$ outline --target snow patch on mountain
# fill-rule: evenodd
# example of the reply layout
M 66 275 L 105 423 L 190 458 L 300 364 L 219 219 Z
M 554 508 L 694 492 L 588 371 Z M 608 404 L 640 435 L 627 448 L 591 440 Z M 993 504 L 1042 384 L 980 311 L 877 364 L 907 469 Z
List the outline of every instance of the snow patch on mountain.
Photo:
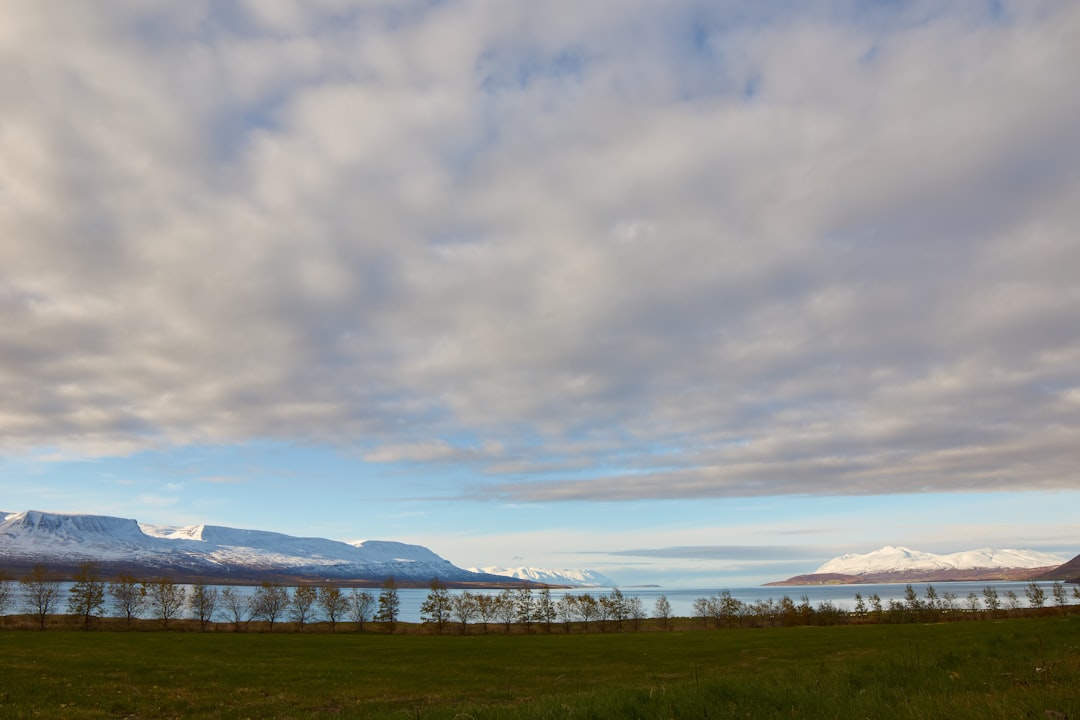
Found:
M 560 569 L 548 569 L 527 567 L 509 568 L 492 567 L 470 568 L 471 572 L 477 572 L 503 576 L 521 580 L 551 585 L 565 585 L 575 587 L 615 587 L 616 583 L 609 578 L 596 571 L 590 570 Z
M 815 570 L 814 574 L 864 575 L 893 572 L 982 569 L 1005 568 L 1033 568 L 1059 566 L 1067 559 L 1053 554 L 1026 550 L 985 548 L 942 555 L 919 551 L 900 546 L 886 546 L 878 550 L 863 554 L 846 554 L 832 559 Z

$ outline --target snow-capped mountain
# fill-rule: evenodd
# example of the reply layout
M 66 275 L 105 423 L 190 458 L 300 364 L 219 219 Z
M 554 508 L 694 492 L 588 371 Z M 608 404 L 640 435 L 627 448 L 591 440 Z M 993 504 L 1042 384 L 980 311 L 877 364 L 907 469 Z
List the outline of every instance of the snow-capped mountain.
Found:
M 320 538 L 303 538 L 272 532 L 203 525 L 182 527 L 141 525 L 135 520 L 104 516 L 27 511 L 0 515 L 0 560 L 5 567 L 20 568 L 39 563 L 65 571 L 86 562 L 95 562 L 103 572 L 122 571 L 240 580 L 307 579 L 331 579 L 345 582 L 382 580 L 391 576 L 402 582 L 427 582 L 436 577 L 444 582 L 506 582 L 506 578 L 479 574 L 457 567 L 425 547 L 389 541 L 367 541 L 353 544 Z
M 1063 564 L 1066 559 L 1058 555 L 1028 550 L 986 548 L 941 555 L 914 550 L 904 547 L 888 546 L 863 554 L 846 554 L 829 560 L 812 573 L 793 577 L 770 585 L 838 584 L 847 583 L 880 583 L 1001 580 L 1027 580 Z
M 1051 554 L 1027 550 L 985 548 L 942 555 L 914 550 L 904 547 L 887 546 L 865 554 L 846 554 L 832 559 L 815 570 L 815 574 L 833 573 L 855 575 L 874 573 L 920 570 L 965 570 L 989 568 L 1040 568 L 1059 565 L 1065 562 L 1066 558 Z
M 526 567 L 510 568 L 491 567 L 470 568 L 471 572 L 476 572 L 508 577 L 542 584 L 578 587 L 615 587 L 616 583 L 609 578 L 593 570 L 553 569 L 547 569 Z

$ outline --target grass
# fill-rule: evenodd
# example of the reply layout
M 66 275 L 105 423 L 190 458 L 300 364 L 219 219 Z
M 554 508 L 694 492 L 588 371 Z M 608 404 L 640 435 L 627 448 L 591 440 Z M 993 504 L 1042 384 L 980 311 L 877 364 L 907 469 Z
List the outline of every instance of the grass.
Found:
M 444 718 L 448 720 L 515 718 L 992 718 L 1080 719 L 1080 617 L 1050 617 L 925 625 L 877 625 L 722 631 L 447 636 L 364 634 L 22 631 L 0 632 L 0 718 Z

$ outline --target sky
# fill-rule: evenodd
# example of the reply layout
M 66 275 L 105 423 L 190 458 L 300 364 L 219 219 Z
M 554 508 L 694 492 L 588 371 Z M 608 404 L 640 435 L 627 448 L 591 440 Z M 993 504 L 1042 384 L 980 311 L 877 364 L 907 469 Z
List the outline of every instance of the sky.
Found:
M 729 2 L 712 0 L 190 0 L 183 2 L 6 0 L 0 21 L 0 509 L 110 514 L 158 524 L 215 524 L 345 540 L 381 539 L 423 544 L 460 566 L 594 568 L 624 585 L 754 585 L 810 571 L 833 556 L 896 544 L 939 553 L 994 546 L 1080 554 L 1080 83 L 1080 4 L 1070 0 Z

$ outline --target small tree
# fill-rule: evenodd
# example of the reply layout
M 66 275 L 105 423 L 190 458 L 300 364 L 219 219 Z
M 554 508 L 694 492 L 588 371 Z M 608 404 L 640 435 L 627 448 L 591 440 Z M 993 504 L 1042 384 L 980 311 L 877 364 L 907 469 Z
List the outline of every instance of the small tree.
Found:
M 984 605 L 987 611 L 992 617 L 998 615 L 1000 608 L 1000 601 L 999 596 L 995 588 L 986 585 L 983 590 Z
M 247 621 L 251 608 L 251 598 L 237 591 L 235 588 L 227 587 L 221 591 L 221 602 L 223 607 L 234 627 L 234 630 L 238 632 Z
M 380 622 L 386 623 L 390 632 L 394 631 L 400 607 L 400 600 L 393 577 L 391 576 L 384 581 L 378 600 L 378 611 L 375 619 Z
M 606 598 L 611 619 L 615 621 L 620 630 L 624 622 L 629 616 L 629 608 L 627 599 L 619 588 L 614 588 Z
M 564 625 L 566 632 L 570 632 L 572 621 L 578 616 L 577 599 L 573 594 L 564 594 L 556 604 L 556 609 L 559 619 Z
M 914 619 L 920 615 L 924 607 L 912 585 L 908 584 L 905 587 L 905 601 L 909 616 Z
M 93 563 L 84 563 L 80 567 L 69 590 L 68 607 L 68 613 L 83 617 L 83 629 L 88 629 L 93 619 L 99 617 L 103 614 L 105 601 L 105 582 L 97 578 L 96 569 Z
M 349 606 L 349 601 L 338 587 L 326 585 L 319 590 L 318 603 L 330 623 L 331 632 L 334 632 L 336 628 L 336 622 L 348 612 Z
M 442 634 L 445 624 L 450 620 L 452 613 L 452 604 L 447 589 L 437 578 L 432 578 L 429 594 L 421 605 L 420 609 L 422 622 L 435 625 L 437 634 Z
M 14 597 L 14 593 L 10 578 L 5 574 L 0 571 L 0 615 L 6 614 L 9 607 L 12 603 Z
M 534 617 L 534 605 L 531 586 L 524 584 L 516 590 L 513 601 L 515 613 L 515 620 L 520 624 L 528 628 Z
M 934 587 L 928 584 L 926 590 L 926 599 L 924 606 L 927 615 L 932 619 L 936 619 L 941 610 L 941 601 Z
M 537 620 L 544 623 L 546 631 L 550 633 L 552 624 L 557 616 L 555 605 L 552 599 L 550 587 L 544 586 L 541 590 L 535 605 L 535 616 Z
M 517 615 L 513 594 L 511 590 L 507 589 L 499 593 L 495 599 L 496 604 L 495 613 L 496 618 L 500 620 L 504 623 L 506 632 L 509 633 L 513 622 Z
M 497 618 L 498 598 L 495 596 L 487 594 L 478 594 L 476 598 L 477 613 L 483 625 L 484 633 L 487 634 L 489 622 Z
M 1046 598 L 1045 592 L 1041 586 L 1035 581 L 1030 581 L 1028 585 L 1025 589 L 1025 594 L 1028 600 L 1029 606 L 1036 609 L 1040 609 L 1044 606 Z
M 797 624 L 797 610 L 794 602 L 790 596 L 784 595 L 779 602 L 777 611 L 782 623 L 785 627 L 790 627 Z
M 162 577 L 143 584 L 147 599 L 157 618 L 162 621 L 163 629 L 168 629 L 169 621 L 177 616 L 185 605 L 186 589 L 168 578 Z
M 945 591 L 942 596 L 942 608 L 950 618 L 955 617 L 958 606 L 958 597 L 954 592 Z
M 632 621 L 635 632 L 640 629 L 641 622 L 647 617 L 645 607 L 641 599 L 635 596 L 628 599 L 626 603 L 627 616 Z
M 967 596 L 967 609 L 973 615 L 979 611 L 980 603 L 978 596 L 974 591 L 970 591 Z
M 357 625 L 357 630 L 362 632 L 364 622 L 372 618 L 375 607 L 375 598 L 370 592 L 364 591 L 360 591 L 354 587 L 349 598 L 349 611 L 351 618 Z
M 694 616 L 700 618 L 702 622 L 702 627 L 707 627 L 708 618 L 712 615 L 712 608 L 708 598 L 703 598 L 698 598 L 693 601 L 693 608 Z
M 138 617 L 141 613 L 146 601 L 146 594 L 144 586 L 133 576 L 122 574 L 109 584 L 107 590 L 110 597 L 110 606 L 115 614 L 124 618 L 129 629 L 134 619 Z
M 1005 606 L 1009 611 L 1014 612 L 1019 610 L 1021 606 L 1020 600 L 1014 591 L 1010 589 L 1005 592 Z
M 608 630 L 609 622 L 615 619 L 616 613 L 614 600 L 609 596 L 602 595 L 597 598 L 596 605 L 597 615 L 600 625 L 601 631 L 605 632 Z
M 861 593 L 857 592 L 855 595 L 855 606 L 853 611 L 856 618 L 862 620 L 867 615 L 867 608 Z
M 883 612 L 881 597 L 876 593 L 872 593 L 869 598 L 870 604 L 870 611 L 873 617 L 874 622 L 882 622 Z
M 303 632 L 306 623 L 313 618 L 318 599 L 318 593 L 315 587 L 308 585 L 302 585 L 295 588 L 291 599 L 288 603 L 287 608 L 290 619 L 298 625 L 299 631 Z
M 1063 613 L 1065 607 L 1068 603 L 1068 597 L 1064 585 L 1060 582 L 1056 581 L 1053 583 L 1052 590 L 1055 604 Z
M 662 594 L 657 600 L 654 607 L 653 617 L 657 619 L 662 629 L 668 629 L 670 626 L 670 622 L 672 615 L 672 608 L 669 600 Z
M 596 599 L 588 593 L 583 593 L 577 597 L 577 608 L 578 614 L 587 630 L 590 621 L 599 617 L 599 604 Z
M 467 625 L 478 614 L 479 608 L 478 597 L 467 591 L 451 597 L 451 608 L 453 616 L 461 623 L 462 634 L 468 634 Z
M 275 624 L 289 606 L 290 598 L 288 590 L 277 583 L 263 582 L 254 592 L 251 598 L 250 614 L 252 618 L 266 622 L 269 627 L 269 631 L 272 632 Z
M 23 593 L 23 600 L 28 613 L 38 617 L 40 631 L 45 629 L 47 617 L 55 611 L 60 599 L 60 581 L 56 578 L 42 565 L 34 565 L 30 573 L 19 580 Z
M 200 581 L 192 586 L 189 601 L 189 607 L 194 617 L 199 621 L 201 630 L 205 631 L 208 625 L 212 620 L 217 608 L 219 597 L 219 592 L 217 588 L 208 586 Z

